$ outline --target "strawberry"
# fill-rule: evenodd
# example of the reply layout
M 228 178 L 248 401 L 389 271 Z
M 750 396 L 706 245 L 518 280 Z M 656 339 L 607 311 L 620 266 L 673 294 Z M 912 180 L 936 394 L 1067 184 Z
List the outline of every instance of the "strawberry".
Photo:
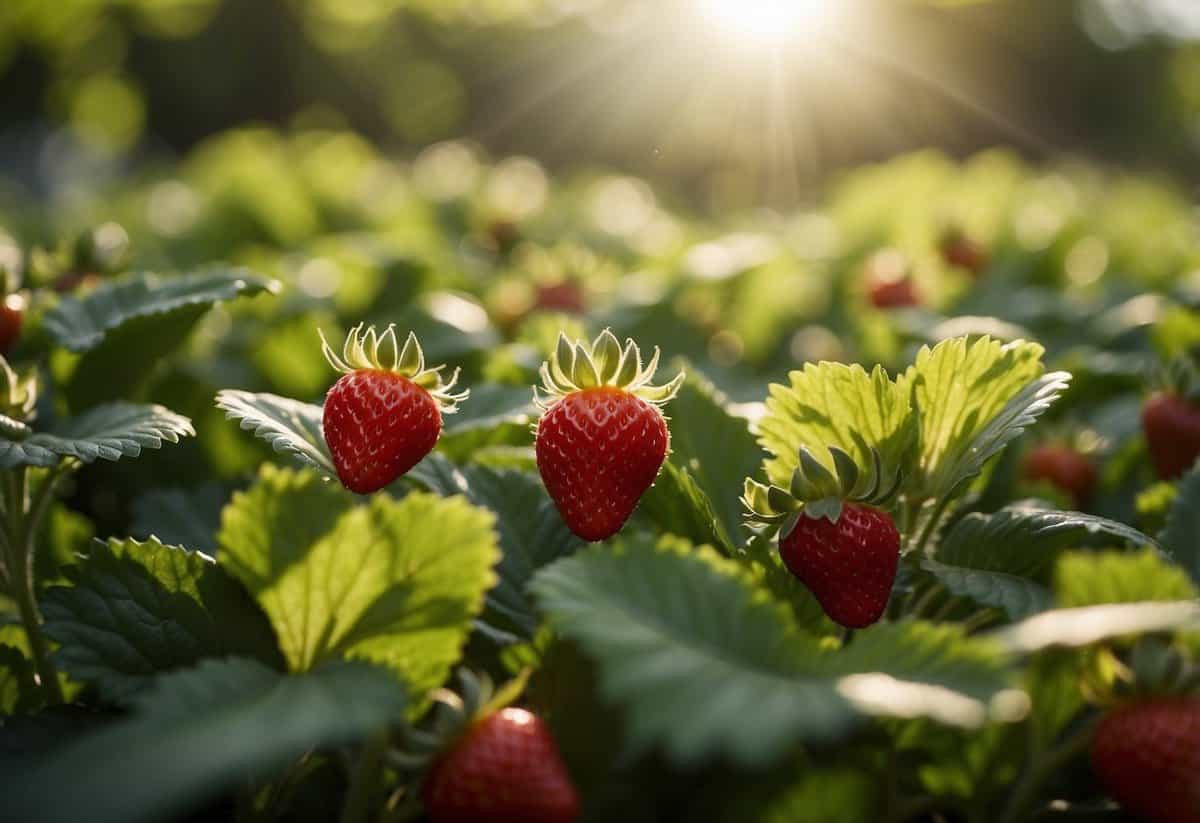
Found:
M 794 469 L 788 489 L 760 484 L 747 478 L 743 500 L 753 520 L 779 529 L 779 553 L 785 567 L 811 591 L 828 617 L 846 628 L 862 628 L 877 622 L 887 607 L 898 569 L 902 538 L 890 515 L 877 506 L 895 497 L 902 479 L 899 469 L 891 474 L 891 482 L 884 486 L 885 473 L 878 453 L 871 450 L 872 466 L 867 472 L 861 471 L 851 456 L 837 447 L 829 447 L 833 470 L 818 461 L 806 446 L 799 447 L 799 465 Z
M 897 308 L 920 306 L 920 300 L 911 277 L 904 277 L 896 280 L 881 280 L 872 282 L 869 291 L 869 298 L 871 303 L 875 308 L 883 310 Z
M 323 352 L 331 365 L 343 375 L 327 393 L 323 413 L 323 431 L 339 478 L 346 488 L 361 495 L 379 490 L 409 470 L 433 449 L 441 433 L 443 414 L 452 413 L 468 393 L 450 393 L 458 378 L 457 370 L 448 382 L 442 382 L 441 367 L 426 369 L 423 352 L 411 331 L 401 351 L 392 325 L 381 335 L 361 324 L 350 331 L 341 357 L 334 353 L 322 335 Z M 380 348 L 390 349 L 390 362 L 385 366 L 380 359 Z
M 13 348 L 20 336 L 22 330 L 25 305 L 25 300 L 20 294 L 8 294 L 0 305 L 0 354 L 7 355 Z
M 489 714 L 474 722 L 450 749 L 435 761 L 424 782 L 421 794 L 429 819 L 434 823 L 572 823 L 580 815 L 580 801 L 555 742 L 544 722 L 537 716 L 523 709 L 510 707 Z
M 1090 753 L 1093 770 L 1106 790 L 1122 807 L 1150 823 L 1197 823 L 1200 819 L 1200 698 L 1192 697 L 1142 698 L 1119 706 L 1103 717 L 1092 739 Z
M 888 603 L 898 568 L 900 545 L 900 535 L 890 515 L 880 509 L 856 504 L 845 504 L 837 521 L 831 521 L 823 517 L 801 517 L 796 526 L 780 543 L 780 555 L 788 570 L 810 589 L 827 615 L 838 624 L 850 628 L 863 628 L 876 622 L 882 615 Z
M 1045 481 L 1071 497 L 1077 507 L 1083 506 L 1090 497 L 1097 481 L 1097 469 L 1091 460 L 1066 443 L 1044 443 L 1030 450 L 1025 456 L 1022 469 L 1023 476 L 1030 481 Z
M 1153 464 L 1160 479 L 1167 480 L 1176 478 L 1192 467 L 1200 453 L 1200 406 L 1181 395 L 1170 391 L 1161 391 L 1150 396 L 1145 402 L 1142 409 L 1142 425 Z
M 538 466 L 544 484 L 567 525 L 578 536 L 589 541 L 602 541 L 620 530 L 659 472 L 669 449 L 669 430 L 659 407 L 675 395 L 685 376 L 681 373 L 666 386 L 649 385 L 660 357 L 657 348 L 648 366 L 643 368 L 640 352 L 631 339 L 623 349 L 610 331 L 604 331 L 591 346 L 583 342 L 572 344 L 561 334 L 556 355 L 542 366 L 543 389 L 552 397 L 547 403 L 535 394 L 535 401 L 545 410 L 537 425 L 535 447 Z
M 537 286 L 533 309 L 543 311 L 554 311 L 575 314 L 583 314 L 586 310 L 585 295 L 582 288 L 574 282 L 569 280 L 565 280 L 554 283 L 545 283 Z
M 986 252 L 982 246 L 962 231 L 950 230 L 943 236 L 940 245 L 940 250 L 943 260 L 947 265 L 963 269 L 975 277 L 982 275 L 989 262 Z

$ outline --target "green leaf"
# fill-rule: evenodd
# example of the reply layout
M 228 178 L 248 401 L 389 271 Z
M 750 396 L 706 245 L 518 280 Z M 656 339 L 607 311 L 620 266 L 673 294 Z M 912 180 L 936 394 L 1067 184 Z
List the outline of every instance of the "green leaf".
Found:
M 911 392 L 912 402 L 920 416 L 920 447 L 917 473 L 906 485 L 907 493 L 918 499 L 942 499 L 958 491 L 962 483 L 980 473 L 985 463 L 1034 422 L 1066 388 L 1070 375 L 1060 372 L 1043 375 L 1042 346 L 1022 341 L 1006 344 L 984 337 L 972 342 L 963 337 L 945 341 L 932 348 L 922 347 L 915 362 L 897 382 L 903 392 Z
M 549 563 L 582 547 L 584 543 L 573 535 L 557 513 L 539 478 L 528 473 L 470 465 L 458 469 L 440 456 L 432 455 L 423 465 L 437 463 L 442 480 L 428 473 L 417 474 L 413 479 L 431 491 L 444 495 L 464 494 L 472 503 L 494 512 L 502 555 L 496 570 L 500 581 L 487 593 L 487 609 L 527 636 L 532 637 L 539 624 L 539 618 L 526 592 L 526 586 L 536 571 Z
M 673 457 L 665 462 L 655 483 L 639 502 L 639 511 L 646 516 L 662 531 L 682 537 L 697 545 L 711 545 L 729 556 L 735 552 L 735 544 L 718 516 L 713 502 L 701 488 L 689 470 L 677 466 Z
M 1078 607 L 1112 603 L 1133 603 L 1151 601 L 1175 601 L 1198 597 L 1197 589 L 1184 570 L 1169 563 L 1156 550 L 1148 549 L 1137 553 L 1107 552 L 1078 552 L 1068 553 L 1059 559 L 1055 576 L 1055 591 L 1058 604 L 1063 607 Z
M 84 297 L 66 297 L 46 315 L 45 324 L 54 340 L 72 351 L 83 352 L 62 389 L 71 408 L 78 411 L 101 403 L 126 398 L 134 398 L 164 361 L 186 342 L 197 323 L 215 303 L 269 290 L 272 283 L 242 270 L 216 270 L 166 278 L 140 273 L 105 283 Z
M 879 451 L 883 476 L 889 479 L 901 467 L 906 465 L 917 434 L 917 420 L 907 391 L 889 378 L 882 368 L 877 367 L 869 374 L 860 366 L 821 362 L 790 373 L 790 386 L 772 384 L 766 406 L 766 416 L 759 422 L 759 441 L 773 456 L 766 461 L 766 472 L 772 483 L 788 489 L 794 471 L 799 465 L 799 448 L 806 445 L 815 458 L 831 471 L 837 470 L 827 447 L 837 446 L 851 456 L 858 467 L 865 468 L 872 465 L 871 449 Z M 868 484 L 872 478 L 864 472 L 859 484 Z
M 40 598 L 47 635 L 59 645 L 52 655 L 57 665 L 78 682 L 95 684 L 107 701 L 124 702 L 144 688 L 157 673 L 192 666 L 203 658 L 230 655 L 250 655 L 278 666 L 282 663 L 270 625 L 241 586 L 207 556 L 151 539 L 146 542 L 111 540 L 106 544 L 96 543 L 87 558 L 65 570 L 72 585 L 49 587 Z
M 537 410 L 532 401 L 532 391 L 527 387 L 513 387 L 494 384 L 472 386 L 469 399 L 460 405 L 457 413 L 445 416 L 443 432 L 438 445 L 438 450 L 458 460 L 468 460 L 476 450 L 488 445 L 528 443 L 531 439 L 530 425 L 537 415 Z
M 221 510 L 228 497 L 227 491 L 218 485 L 206 485 L 191 489 L 156 489 L 143 493 L 134 500 L 131 533 L 138 538 L 156 537 L 163 543 L 184 546 L 213 555 L 217 547 L 215 536 L 219 523 Z
M 82 297 L 66 296 L 44 316 L 43 325 L 57 343 L 72 351 L 84 352 L 96 347 L 113 331 L 138 318 L 157 317 L 165 326 L 178 324 L 179 320 L 175 315 L 196 306 L 206 310 L 215 303 L 276 289 L 274 282 L 240 269 L 217 269 L 180 276 L 162 277 L 147 273 L 138 273 L 108 282 Z M 142 347 L 161 352 L 157 338 L 154 345 Z
M 1165 527 L 1160 536 L 1160 541 L 1172 558 L 1184 568 L 1195 582 L 1200 586 L 1200 471 L 1191 471 L 1178 483 L 1178 494 L 1168 513 Z
M 246 784 L 248 779 L 273 777 L 293 760 L 312 750 L 358 743 L 399 718 L 405 703 L 404 692 L 388 673 L 362 663 L 334 663 L 304 675 L 284 676 L 253 660 L 234 658 L 201 663 L 197 668 L 160 676 L 153 689 L 140 698 L 134 715 L 55 750 L 0 778 L 6 814 L 15 820 L 86 820 L 90 823 L 126 823 L 131 820 L 174 819 L 185 816 L 210 797 Z
M 720 532 L 734 545 L 742 531 L 744 512 L 740 501 L 745 477 L 755 474 L 764 455 L 750 430 L 748 420 L 730 412 L 728 399 L 692 366 L 684 364 L 688 376 L 667 408 L 670 418 L 672 463 L 688 472 L 696 485 L 708 500 L 720 526 Z
M 970 598 L 981 604 L 1002 608 L 1015 620 L 1052 607 L 1053 599 L 1046 580 L 1048 571 L 1061 551 L 1081 544 L 1095 536 L 1114 538 L 1137 545 L 1155 545 L 1153 540 L 1135 529 L 1119 522 L 1077 512 L 1061 512 L 1016 503 L 993 514 L 970 513 L 959 520 L 944 537 L 933 558 L 925 558 L 921 564 L 955 595 Z
M 763 812 L 754 818 L 762 823 L 794 823 L 799 820 L 808 823 L 869 823 L 883 819 L 879 801 L 880 793 L 876 778 L 866 770 L 847 767 L 826 767 L 814 764 L 808 768 L 804 768 L 796 783 L 774 798 Z
M 321 407 L 266 393 L 254 393 L 236 390 L 225 390 L 217 393 L 216 406 L 224 411 L 229 419 L 238 420 L 241 428 L 268 442 L 276 452 L 289 454 L 330 477 L 336 477 L 336 471 L 323 435 Z
M 33 693 L 36 687 L 33 664 L 20 650 L 8 645 L 0 645 L 0 715 L 12 714 L 17 710 L 24 697 Z
M 1116 638 L 1181 629 L 1192 631 L 1200 630 L 1200 603 L 1189 601 L 1128 603 L 1050 610 L 991 633 L 987 636 L 1014 654 L 1029 654 L 1053 647 L 1080 647 Z
M 256 485 L 236 495 L 223 512 L 218 561 L 251 591 L 271 619 L 289 667 L 302 672 L 330 659 L 361 658 L 390 666 L 419 698 L 444 681 L 484 603 L 484 595 L 496 581 L 492 568 L 499 558 L 494 515 L 459 498 L 444 499 L 416 492 L 399 501 L 377 495 L 367 505 L 355 506 L 350 495 L 309 471 L 299 472 L 264 466 Z
M 765 765 L 802 740 L 827 740 L 848 733 L 865 714 L 933 715 L 948 722 L 977 726 L 988 714 L 982 702 L 1004 687 L 1005 679 L 997 647 L 965 638 L 957 629 L 912 623 L 886 626 L 860 633 L 850 647 L 838 653 L 823 651 L 816 637 L 798 631 L 790 611 L 770 599 L 736 565 L 707 550 L 692 550 L 671 542 L 623 541 L 612 547 L 590 549 L 550 566 L 537 575 L 531 588 L 559 631 L 579 643 L 598 663 L 602 690 L 609 699 L 627 704 L 630 742 L 635 749 L 660 744 L 677 760 L 688 764 L 722 753 L 745 765 Z
M 0 468 L 11 468 L 18 465 L 55 466 L 62 457 L 74 457 L 86 464 L 99 459 L 115 461 L 123 457 L 138 457 L 143 448 L 160 448 L 164 442 L 175 443 L 182 437 L 195 435 L 191 421 L 160 406 L 115 403 L 94 408 L 80 416 L 63 422 L 48 432 L 39 432 L 22 441 L 0 440 Z

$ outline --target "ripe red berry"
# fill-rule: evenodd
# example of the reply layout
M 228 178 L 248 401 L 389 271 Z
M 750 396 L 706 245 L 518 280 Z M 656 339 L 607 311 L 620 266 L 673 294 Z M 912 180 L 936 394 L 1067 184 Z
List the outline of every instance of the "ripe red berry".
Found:
M 25 305 L 24 298 L 16 294 L 9 294 L 0 305 L 0 354 L 7 356 L 19 339 L 22 330 Z
M 780 553 L 785 566 L 810 589 L 827 615 L 840 625 L 850 628 L 863 628 L 876 622 L 882 615 L 888 603 L 898 568 L 901 537 L 890 515 L 879 509 L 856 503 L 845 503 L 836 524 L 823 517 L 800 516 L 798 524 L 780 541 Z
M 918 306 L 920 302 L 915 286 L 911 278 L 906 276 L 895 280 L 882 280 L 873 282 L 870 287 L 869 294 L 870 301 L 875 308 L 882 309 L 887 309 Z
M 981 275 L 987 267 L 989 261 L 986 252 L 983 247 L 968 236 L 960 232 L 953 232 L 948 234 L 943 238 L 940 248 L 943 260 L 949 265 L 964 269 L 972 275 L 977 277 Z
M 1046 481 L 1071 497 L 1077 507 L 1084 505 L 1091 496 L 1097 481 L 1097 469 L 1091 460 L 1070 446 L 1059 443 L 1045 443 L 1034 448 L 1025 455 L 1023 466 L 1023 476 L 1030 481 Z
M 1180 395 L 1168 392 L 1158 392 L 1147 399 L 1142 410 L 1142 425 L 1153 464 L 1160 479 L 1167 480 L 1176 478 L 1191 468 L 1200 454 L 1200 407 Z
M 1176 697 L 1133 702 L 1115 708 L 1103 718 L 1093 737 L 1090 754 L 1093 769 L 1107 793 L 1125 809 L 1150 823 L 1197 823 L 1200 819 L 1200 697 Z
M 670 439 L 666 421 L 657 405 L 672 398 L 683 378 L 682 374 L 666 386 L 650 386 L 659 353 L 644 370 L 636 345 L 629 340 L 623 350 L 611 332 L 605 331 L 590 347 L 582 343 L 572 344 L 561 336 L 557 354 L 542 370 L 544 389 L 558 399 L 542 404 L 545 411 L 538 424 L 535 445 L 538 468 L 544 483 L 566 524 L 578 536 L 589 541 L 601 541 L 617 533 L 629 518 L 643 494 L 652 485 L 667 455 Z
M 458 742 L 435 762 L 422 787 L 422 799 L 431 823 L 572 823 L 580 815 L 580 800 L 553 738 L 541 718 L 525 710 L 510 707 L 491 714 L 476 722 Z
M 361 325 L 351 331 L 341 359 L 324 344 L 325 355 L 333 366 L 344 374 L 327 393 L 323 411 L 323 432 L 339 478 L 346 488 L 361 495 L 378 491 L 409 470 L 432 450 L 441 434 L 443 410 L 449 414 L 466 394 L 450 394 L 458 374 L 443 385 L 438 369 L 425 370 L 423 354 L 412 333 L 400 352 L 392 327 L 379 337 L 372 328 L 363 333 Z M 391 364 L 385 368 L 379 361 L 380 345 L 391 348 Z
M 556 283 L 539 285 L 536 291 L 533 307 L 534 310 L 553 311 L 576 314 L 583 314 L 586 309 L 585 295 L 581 287 L 572 281 L 563 281 Z

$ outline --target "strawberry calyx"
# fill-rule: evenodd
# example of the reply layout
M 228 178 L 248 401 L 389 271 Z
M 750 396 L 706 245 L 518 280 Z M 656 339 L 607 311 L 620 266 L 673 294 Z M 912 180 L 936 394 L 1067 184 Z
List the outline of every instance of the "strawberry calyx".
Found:
M 454 392 L 461 370 L 456 368 L 447 381 L 441 372 L 446 366 L 427 367 L 422 349 L 414 333 L 410 331 L 403 347 L 399 346 L 394 324 L 390 324 L 382 334 L 377 333 L 375 327 L 360 323 L 351 329 L 347 336 L 340 356 L 331 348 L 322 332 L 318 329 L 325 358 L 336 371 L 347 374 L 363 370 L 383 371 L 403 377 L 427 391 L 438 404 L 442 415 L 457 412 L 457 404 L 468 398 L 469 390 Z
M 1200 697 L 1200 666 L 1190 660 L 1167 638 L 1160 636 L 1148 636 L 1139 639 L 1125 655 L 1120 656 L 1111 648 L 1100 649 L 1084 672 L 1082 688 L 1089 701 L 1100 706 L 1111 706 L 1131 701 L 1165 697 Z
M 542 390 L 547 396 L 546 400 L 540 396 L 538 386 L 534 390 L 534 402 L 545 411 L 561 397 L 578 391 L 604 387 L 625 391 L 653 405 L 660 406 L 673 399 L 686 377 L 682 371 L 666 384 L 651 384 L 661 357 L 657 346 L 648 364 L 643 365 L 641 351 L 633 339 L 627 339 L 623 347 L 610 329 L 605 329 L 593 342 L 569 340 L 565 334 L 560 333 L 555 353 L 541 366 Z
M 890 478 L 883 470 L 879 451 L 871 449 L 871 464 L 864 472 L 847 452 L 835 446 L 827 446 L 833 465 L 832 470 L 817 459 L 806 445 L 799 448 L 799 464 L 793 474 L 788 488 L 760 483 L 750 478 L 746 478 L 742 500 L 750 521 L 778 531 L 782 540 L 799 524 L 799 517 L 824 518 L 836 524 L 840 518 L 845 504 L 852 502 L 881 507 L 893 500 L 900 489 L 903 475 L 899 467 Z
M 1197 362 L 1198 356 L 1197 352 L 1189 352 L 1175 357 L 1164 366 L 1158 367 L 1151 382 L 1154 387 L 1168 394 L 1174 394 L 1193 403 L 1200 403 L 1200 366 Z

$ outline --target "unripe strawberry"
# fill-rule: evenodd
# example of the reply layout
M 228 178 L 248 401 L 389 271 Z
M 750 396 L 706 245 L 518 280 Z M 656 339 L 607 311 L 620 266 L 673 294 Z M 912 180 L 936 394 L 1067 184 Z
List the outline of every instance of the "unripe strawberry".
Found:
M 1192 696 L 1136 700 L 1119 706 L 1105 715 L 1095 733 L 1090 750 L 1092 767 L 1104 788 L 1123 808 L 1149 823 L 1197 823 L 1200 819 L 1200 699 Z
M 421 794 L 430 823 L 573 823 L 580 814 L 580 801 L 555 742 L 544 722 L 537 716 L 523 709 L 508 707 L 487 715 L 475 722 L 450 750 L 435 761 L 423 785 Z
M 341 357 L 334 353 L 322 336 L 323 351 L 330 364 L 343 375 L 327 393 L 323 411 L 323 432 L 339 478 L 346 488 L 361 495 L 377 491 L 407 472 L 432 450 L 441 434 L 443 413 L 453 413 L 468 392 L 451 393 L 458 378 L 458 369 L 447 383 L 442 381 L 441 367 L 426 369 L 422 349 L 411 331 L 401 351 L 392 325 L 381 335 L 361 324 L 350 331 Z
M 1074 448 L 1064 443 L 1043 443 L 1030 450 L 1025 456 L 1022 469 L 1023 476 L 1030 481 L 1045 481 L 1071 497 L 1077 507 L 1081 507 L 1089 500 L 1097 482 L 1098 472 L 1092 461 Z
M 669 430 L 659 407 L 674 396 L 685 377 L 682 373 L 665 386 L 649 385 L 660 357 L 657 348 L 648 366 L 644 368 L 638 348 L 630 339 L 623 348 L 607 329 L 590 346 L 582 342 L 573 344 L 561 335 L 556 355 L 542 366 L 543 389 L 551 396 L 547 401 L 534 396 L 545 411 L 538 423 L 535 442 L 538 467 L 544 483 L 566 524 L 578 536 L 589 541 L 600 541 L 617 534 L 657 475 L 669 450 Z
M 1169 480 L 1178 477 L 1192 467 L 1200 453 L 1200 406 L 1181 395 L 1170 391 L 1161 391 L 1152 395 L 1145 401 L 1142 411 L 1142 424 L 1152 462 L 1160 479 Z

